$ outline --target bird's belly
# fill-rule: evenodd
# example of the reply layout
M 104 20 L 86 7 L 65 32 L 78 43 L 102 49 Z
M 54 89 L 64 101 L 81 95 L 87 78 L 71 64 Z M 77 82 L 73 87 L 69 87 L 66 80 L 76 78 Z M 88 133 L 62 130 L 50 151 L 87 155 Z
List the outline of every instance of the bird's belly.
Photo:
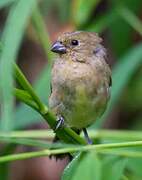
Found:
M 103 94 L 98 96 L 98 95 L 86 92 L 84 88 L 83 89 L 79 87 L 81 89 L 79 90 L 76 89 L 76 93 L 72 94 L 65 94 L 64 100 L 62 102 L 64 109 L 61 114 L 62 114 L 65 120 L 65 123 L 70 127 L 74 127 L 78 129 L 81 129 L 86 127 L 90 125 L 99 118 L 104 111 L 104 110 L 106 106 L 106 98 L 104 98 Z
M 96 115 L 94 114 L 98 114 L 93 109 L 93 107 L 86 107 L 86 108 L 83 106 L 78 107 L 80 108 L 74 108 L 66 109 L 63 114 L 64 114 L 65 124 L 66 122 L 67 126 L 72 127 L 76 127 L 74 128 L 81 129 L 87 127 L 93 123 L 96 119 Z
M 99 118 L 104 111 L 107 103 L 106 88 L 103 84 L 103 81 L 100 81 L 97 77 L 97 71 L 96 71 L 86 64 L 80 63 L 77 67 L 77 68 L 72 65 L 65 66 L 64 64 L 60 64 L 60 67 L 55 65 L 53 70 L 53 74 L 57 74 L 55 75 L 57 76 L 54 75 L 52 81 L 52 85 L 53 91 L 50 100 L 51 107 L 56 108 L 56 112 L 55 113 L 60 115 L 64 117 L 66 125 L 70 127 L 74 127 L 78 129 L 81 129 L 86 127 L 90 125 Z

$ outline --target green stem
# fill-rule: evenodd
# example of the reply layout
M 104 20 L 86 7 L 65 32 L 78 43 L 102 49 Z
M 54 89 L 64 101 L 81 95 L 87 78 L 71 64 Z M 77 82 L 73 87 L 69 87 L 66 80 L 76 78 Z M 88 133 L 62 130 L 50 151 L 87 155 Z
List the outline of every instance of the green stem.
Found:
M 0 164 L 0 179 L 4 180 L 8 180 L 9 178 L 9 172 L 10 164 L 8 163 L 4 163 L 6 164 Z M 17 146 L 16 144 L 9 144 L 5 146 L 2 148 L 1 146 L 0 156 L 2 156 L 6 155 L 10 153 L 14 153 L 15 150 Z
M 22 138 L 13 138 L 1 137 L 1 138 L 0 142 L 3 143 L 9 143 L 19 145 L 33 146 L 34 147 L 45 149 L 45 148 L 48 149 L 54 148 L 55 149 L 60 148 L 64 148 L 70 146 L 68 147 L 73 147 L 77 146 L 72 144 L 58 143 L 52 143 L 52 141 L 32 139 Z
M 1 142 L 14 144 L 19 145 L 23 145 L 35 147 L 44 149 L 47 148 L 55 147 L 58 148 L 56 147 L 60 148 L 64 146 L 62 145 L 61 147 L 61 144 L 53 144 L 53 143 L 41 140 L 37 140 L 22 138 L 7 138 L 3 137 L 5 138 L 1 138 Z
M 95 138 L 96 139 L 105 140 L 109 139 L 110 140 L 124 140 L 122 141 L 128 140 L 126 141 L 130 140 L 132 141 L 135 140 L 142 140 L 142 132 L 140 131 L 123 130 L 119 131 L 121 130 L 97 130 L 93 131 L 95 130 L 90 130 L 89 133 L 89 137 Z
M 29 93 L 28 93 L 24 90 L 19 89 L 15 88 L 14 90 L 14 94 L 17 98 L 18 99 L 31 107 L 37 111 L 39 111 L 39 107 L 37 105 L 33 100 Z
M 137 140 L 137 141 L 142 139 L 142 132 L 140 131 L 120 130 L 89 130 L 88 133 L 89 133 L 89 137 L 101 140 L 121 140 L 126 141 L 130 140 L 133 141 Z M 46 138 L 51 139 L 55 136 L 52 130 L 29 130 L 27 131 L 13 131 L 9 134 L 1 132 L 0 133 L 0 140 L 1 138 L 1 137 L 12 138 Z
M 86 144 L 86 141 L 78 135 L 73 130 L 69 128 L 63 127 L 64 128 L 60 128 L 57 130 L 56 131 L 57 136 L 62 140 L 65 140 L 63 141 L 67 143 L 80 144 Z M 56 118 L 54 114 L 51 112 L 49 111 L 45 114 L 41 114 L 42 117 L 49 123 L 50 127 L 54 130 L 56 126 Z
M 23 131 L 11 131 L 10 133 L 0 132 L 0 139 L 3 138 L 47 138 L 49 139 L 54 137 L 55 136 L 52 130 L 27 130 L 29 131 L 25 130 Z
M 83 151 L 94 150 L 99 153 L 106 153 L 106 151 L 110 151 L 115 148 L 119 148 L 134 147 L 142 147 L 142 141 L 134 141 L 136 142 L 131 142 L 115 143 L 105 144 L 95 145 L 91 145 L 81 146 L 71 147 L 59 149 L 50 150 L 48 149 L 35 152 L 21 153 L 20 154 L 8 155 L 0 157 L 0 163 L 17 160 L 21 160 L 35 157 L 48 156 L 52 154 L 53 155 L 57 154 L 72 153 L 78 151 Z M 118 151 L 116 152 L 112 151 L 113 154 L 116 154 L 121 156 L 132 157 L 142 157 L 142 153 L 137 151 L 137 152 L 128 151 L 124 150 L 126 151 Z
M 103 154 L 120 156 L 130 158 L 142 158 L 142 153 L 138 151 L 134 151 L 124 150 L 122 151 L 118 150 L 120 151 L 116 150 L 110 150 L 106 149 L 108 150 L 102 150 L 97 153 Z
M 21 87 L 23 87 L 23 89 L 27 91 L 31 96 L 34 100 L 38 106 L 41 112 L 41 113 L 45 113 L 47 112 L 47 108 L 40 100 L 34 91 L 31 85 L 27 80 L 23 73 L 22 72 L 16 64 L 14 64 L 15 76 L 17 80 Z

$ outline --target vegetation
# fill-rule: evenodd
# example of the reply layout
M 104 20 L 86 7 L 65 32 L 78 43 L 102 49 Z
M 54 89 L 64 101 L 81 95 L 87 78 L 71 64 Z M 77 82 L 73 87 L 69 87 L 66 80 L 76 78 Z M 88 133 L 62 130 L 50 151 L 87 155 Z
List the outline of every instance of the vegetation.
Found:
M 9 165 L 12 161 L 26 159 L 54 154 L 72 153 L 74 158 L 65 169 L 62 175 L 62 180 L 92 179 L 101 180 L 99 179 L 112 180 L 125 179 L 138 180 L 142 178 L 142 173 L 141 169 L 142 165 L 142 147 L 141 116 L 142 98 L 141 94 L 142 90 L 142 73 L 141 69 L 142 57 L 142 45 L 141 41 L 142 29 L 142 23 L 139 17 L 139 14 L 142 2 L 139 0 L 126 0 L 122 2 L 110 0 L 107 6 L 105 6 L 105 0 L 103 7 L 108 7 L 105 11 L 100 8 L 103 3 L 99 0 L 90 1 L 80 0 L 66 0 L 56 1 L 44 0 L 39 3 L 37 0 L 28 0 L 28 4 L 26 0 L 0 0 L 0 8 L 5 11 L 6 17 L 6 21 L 1 29 L 0 52 L 0 99 L 1 105 L 0 140 L 3 145 L 0 152 L 0 178 L 4 180 L 8 178 Z M 53 60 L 53 55 L 50 51 L 50 39 L 46 27 L 44 17 L 50 17 L 52 10 L 56 10 L 59 16 L 57 20 L 61 25 L 71 26 L 71 29 L 94 31 L 105 35 L 106 43 L 111 48 L 111 53 L 115 58 L 109 57 L 117 60 L 113 62 L 112 79 L 112 93 L 108 108 L 102 118 L 91 127 L 89 133 L 94 141 L 95 145 L 87 145 L 83 137 L 78 135 L 69 128 L 58 129 L 56 132 L 62 143 L 51 144 L 47 139 L 52 139 L 54 135 L 53 131 L 55 128 L 56 118 L 52 112 L 48 108 L 48 98 L 50 94 L 50 86 L 51 68 Z M 38 39 L 48 61 L 47 65 L 42 71 L 32 86 L 28 81 L 25 76 L 16 63 L 18 58 L 18 54 L 23 40 L 28 34 L 28 27 L 33 32 L 34 40 Z M 110 114 L 115 111 L 116 105 L 121 107 L 119 112 L 126 112 L 126 114 L 131 120 L 127 120 L 127 130 L 108 130 L 100 129 L 107 119 Z M 52 130 L 21 130 L 24 128 L 36 122 L 42 122 L 38 119 L 43 119 L 48 123 Z M 18 144 L 42 148 L 40 151 L 17 153 L 13 154 Z M 15 99 L 19 100 L 22 104 L 15 106 Z M 134 42 L 134 38 L 139 40 Z M 120 114 L 117 119 L 121 118 Z M 128 116 L 129 114 L 134 116 Z

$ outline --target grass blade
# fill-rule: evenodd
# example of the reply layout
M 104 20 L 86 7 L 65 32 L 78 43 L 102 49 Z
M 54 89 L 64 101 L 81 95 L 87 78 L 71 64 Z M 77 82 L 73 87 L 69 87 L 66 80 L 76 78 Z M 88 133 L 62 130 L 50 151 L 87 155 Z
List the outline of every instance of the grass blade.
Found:
M 12 125 L 11 120 L 13 117 L 13 101 L 14 99 L 12 95 L 13 80 L 12 76 L 13 72 L 12 70 L 13 62 L 16 58 L 21 41 L 27 24 L 27 22 L 31 14 L 32 10 L 35 6 L 36 2 L 35 0 L 29 0 L 28 3 L 24 0 L 19 0 L 18 2 L 11 7 L 6 23 L 4 31 L 2 37 L 3 49 L 0 58 L 1 59 L 0 64 L 0 82 L 1 94 L 2 110 L 2 114 L 1 129 L 4 130 L 8 130 L 12 128 Z

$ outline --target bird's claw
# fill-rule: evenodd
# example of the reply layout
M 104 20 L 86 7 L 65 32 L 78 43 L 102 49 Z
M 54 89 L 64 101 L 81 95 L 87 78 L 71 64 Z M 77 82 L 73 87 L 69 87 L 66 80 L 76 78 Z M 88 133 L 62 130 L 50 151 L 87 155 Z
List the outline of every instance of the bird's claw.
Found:
M 63 127 L 64 123 L 64 118 L 61 116 L 57 118 L 57 124 L 55 130 L 56 132 L 59 128 Z
M 86 128 L 83 128 L 84 136 L 88 144 L 91 144 L 89 145 L 93 144 L 92 140 L 89 138 Z

